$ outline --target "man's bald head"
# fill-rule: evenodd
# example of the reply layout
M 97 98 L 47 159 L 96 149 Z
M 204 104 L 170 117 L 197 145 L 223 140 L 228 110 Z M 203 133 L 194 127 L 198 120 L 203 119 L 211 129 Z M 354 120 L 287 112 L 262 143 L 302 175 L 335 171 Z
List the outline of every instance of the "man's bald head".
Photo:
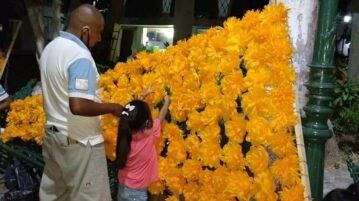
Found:
M 70 16 L 69 25 L 67 29 L 67 31 L 72 33 L 78 37 L 82 40 L 83 40 L 83 35 L 86 34 L 90 37 L 92 37 L 92 39 L 89 41 L 86 41 L 90 47 L 94 45 L 99 41 L 101 40 L 101 32 L 103 31 L 104 25 L 104 20 L 102 14 L 93 6 L 89 4 L 82 4 L 74 10 L 72 12 Z M 99 35 L 99 39 L 94 38 L 96 36 L 94 35 Z M 90 44 L 90 41 L 91 41 L 92 43 Z
M 102 14 L 93 6 L 89 4 L 82 4 L 74 10 L 72 12 L 70 16 L 69 27 L 70 30 L 75 29 L 73 30 L 81 29 L 85 26 L 89 26 L 91 27 L 96 26 L 100 26 L 104 24 L 104 20 Z

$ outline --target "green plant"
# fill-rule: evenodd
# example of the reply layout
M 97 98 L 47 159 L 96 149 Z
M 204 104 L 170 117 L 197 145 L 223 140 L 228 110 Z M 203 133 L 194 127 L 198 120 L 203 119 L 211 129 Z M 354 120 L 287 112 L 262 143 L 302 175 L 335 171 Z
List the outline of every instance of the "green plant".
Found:
M 332 102 L 332 106 L 336 108 L 348 107 L 353 104 L 354 101 L 358 99 L 359 99 L 359 85 L 355 81 L 350 79 L 345 79 L 347 80 L 338 80 L 336 81 L 336 85 L 334 90 L 335 96 L 335 98 Z
M 345 133 L 350 134 L 354 134 L 359 135 L 359 99 L 357 99 L 351 106 L 344 108 L 340 111 L 338 116 L 334 121 L 334 127 L 338 130 Z

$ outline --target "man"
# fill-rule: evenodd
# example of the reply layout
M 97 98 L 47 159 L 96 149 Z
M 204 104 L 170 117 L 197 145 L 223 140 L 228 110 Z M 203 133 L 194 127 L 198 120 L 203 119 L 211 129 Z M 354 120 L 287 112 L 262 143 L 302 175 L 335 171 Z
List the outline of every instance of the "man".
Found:
M 68 29 L 47 45 L 42 54 L 40 60 L 42 87 L 44 98 L 44 105 L 47 119 L 46 128 L 46 133 L 43 140 L 43 154 L 45 165 L 39 193 L 41 201 L 111 201 L 103 138 L 101 131 L 99 115 L 110 113 L 119 116 L 122 110 L 122 105 L 109 103 L 101 103 L 96 92 L 96 83 L 99 77 L 94 61 L 88 48 L 92 47 L 101 40 L 101 34 L 104 28 L 104 19 L 97 9 L 91 5 L 85 4 L 75 9 L 71 14 Z

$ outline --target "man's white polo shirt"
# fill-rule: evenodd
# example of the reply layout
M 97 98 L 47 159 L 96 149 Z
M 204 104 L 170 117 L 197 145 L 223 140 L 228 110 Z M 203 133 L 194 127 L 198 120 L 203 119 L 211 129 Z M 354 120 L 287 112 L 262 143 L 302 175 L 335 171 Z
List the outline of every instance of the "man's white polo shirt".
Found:
M 60 36 L 51 41 L 45 48 L 40 59 L 40 67 L 45 110 L 47 121 L 46 125 L 51 125 L 56 126 L 60 133 L 79 141 L 86 145 L 88 141 L 92 145 L 100 143 L 104 141 L 102 134 L 100 122 L 100 116 L 90 117 L 80 116 L 72 114 L 69 107 L 69 97 L 77 97 L 87 99 L 98 102 L 101 100 L 96 92 L 97 84 L 99 77 L 95 63 L 88 49 L 81 40 L 74 35 L 68 32 L 60 32 Z

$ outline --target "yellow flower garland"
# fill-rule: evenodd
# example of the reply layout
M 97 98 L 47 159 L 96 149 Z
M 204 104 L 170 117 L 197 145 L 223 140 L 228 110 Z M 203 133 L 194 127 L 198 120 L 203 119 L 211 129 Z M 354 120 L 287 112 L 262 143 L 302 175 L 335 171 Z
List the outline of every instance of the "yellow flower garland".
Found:
M 287 10 L 282 4 L 274 6 L 267 6 L 262 12 L 250 11 L 240 20 L 231 17 L 225 22 L 223 27 L 215 27 L 202 34 L 196 35 L 185 41 L 179 41 L 176 46 L 168 47 L 165 52 L 158 52 L 151 54 L 143 52 L 138 54 L 137 59 L 124 63 L 118 63 L 115 68 L 101 75 L 100 84 L 103 101 L 124 104 L 143 92 L 152 83 L 155 92 L 146 98 L 152 109 L 153 116 L 158 116 L 158 108 L 154 108 L 164 97 L 166 88 L 171 89 L 171 102 L 170 107 L 171 123 L 164 122 L 162 138 L 157 142 L 157 151 L 159 155 L 167 146 L 165 156 L 159 156 L 159 180 L 148 188 L 154 194 L 160 194 L 167 188 L 173 195 L 166 200 L 178 200 L 180 193 L 188 200 L 233 200 L 237 198 L 241 200 L 278 200 L 304 200 L 304 189 L 300 179 L 299 161 L 292 134 L 292 129 L 297 120 L 293 108 L 295 96 L 293 84 L 295 74 L 290 61 L 292 49 L 288 36 L 288 28 L 286 22 Z M 13 102 L 8 118 L 8 125 L 2 137 L 3 142 L 19 136 L 25 141 L 33 139 L 40 144 L 44 130 L 45 116 L 40 106 L 42 102 L 41 95 Z M 107 155 L 112 161 L 115 157 L 115 147 L 119 119 L 111 115 L 105 115 L 102 120 Z M 244 66 L 244 72 L 239 66 Z
M 9 112 L 6 120 L 8 122 L 3 134 L 1 135 L 1 139 L 3 142 L 7 142 L 12 139 L 18 137 L 25 141 L 30 141 L 34 140 L 38 144 L 42 144 L 42 140 L 45 130 L 46 117 L 43 108 L 43 99 L 42 95 L 36 95 L 28 97 L 23 100 L 17 100 L 11 103 Z

